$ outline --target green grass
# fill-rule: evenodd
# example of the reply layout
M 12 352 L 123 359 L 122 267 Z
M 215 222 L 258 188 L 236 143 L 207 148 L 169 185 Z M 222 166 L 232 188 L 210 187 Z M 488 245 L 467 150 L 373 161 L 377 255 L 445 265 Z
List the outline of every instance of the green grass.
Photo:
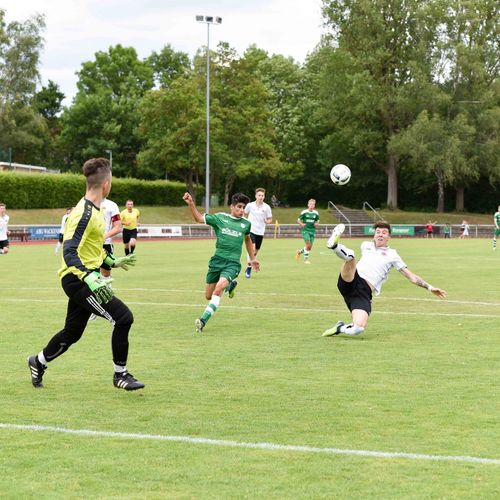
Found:
M 436 214 L 438 213 L 394 211 L 384 210 L 380 212 L 387 221 L 396 224 L 425 224 L 430 219 L 441 224 L 447 223 L 460 224 L 464 218 L 471 224 L 493 224 L 493 210 L 491 214 L 456 213 Z M 186 206 L 175 207 L 159 206 L 149 206 L 143 207 L 139 206 L 141 213 L 141 222 L 145 224 L 160 224 L 193 223 L 192 217 Z M 59 224 L 64 213 L 64 209 L 8 210 L 11 224 Z M 297 217 L 305 207 L 279 208 L 273 210 L 273 218 L 281 224 L 293 224 L 297 222 Z M 319 208 L 321 223 L 335 223 L 335 219 L 328 210 Z M 228 207 L 212 207 L 210 212 L 228 211 Z M 203 212 L 203 207 L 197 207 Z
M 9 255 L 0 257 L 2 282 L 0 353 L 3 380 L 0 389 L 0 422 L 114 432 L 137 433 L 360 450 L 500 458 L 498 378 L 499 335 L 498 258 L 487 240 L 392 240 L 411 270 L 450 293 L 447 301 L 440 301 L 393 271 L 380 296 L 374 299 L 374 310 L 367 330 L 358 338 L 321 338 L 322 330 L 349 316 L 335 287 L 340 263 L 317 239 L 308 267 L 292 258 L 300 240 L 265 240 L 261 254 L 262 271 L 248 280 L 242 277 L 234 299 L 223 298 L 219 309 L 201 336 L 193 334 L 193 322 L 205 306 L 203 289 L 207 262 L 213 251 L 213 241 L 139 242 L 137 267 L 127 272 L 114 271 L 116 293 L 132 308 L 136 320 L 131 331 L 129 369 L 146 384 L 145 390 L 129 393 L 113 389 L 109 324 L 100 319 L 90 324 L 80 342 L 51 364 L 44 378 L 45 388 L 37 391 L 30 385 L 25 356 L 38 352 L 63 325 L 66 300 L 55 273 L 60 260 L 53 256 L 54 245 L 13 245 Z M 435 498 L 498 498 L 500 494 L 500 465 L 238 448 L 189 443 L 75 435 L 0 428 L 0 497 L 5 498 Z M 360 241 L 348 242 L 358 251 Z

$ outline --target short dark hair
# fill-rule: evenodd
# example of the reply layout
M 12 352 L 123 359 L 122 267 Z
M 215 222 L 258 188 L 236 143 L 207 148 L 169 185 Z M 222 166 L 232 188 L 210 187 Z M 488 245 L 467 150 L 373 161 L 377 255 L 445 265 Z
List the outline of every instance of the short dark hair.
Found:
M 388 229 L 390 235 L 391 233 L 391 227 L 389 223 L 385 221 L 376 221 L 373 226 L 374 230 L 376 230 L 378 228 L 383 228 Z
M 235 193 L 231 198 L 231 205 L 235 205 L 239 203 L 243 203 L 246 205 L 250 202 L 250 198 L 244 194 L 242 193 Z
M 109 160 L 105 158 L 91 158 L 84 163 L 82 170 L 87 182 L 87 187 L 97 187 L 101 185 L 104 181 L 111 177 L 111 168 Z
M 2 202 L 0 202 L 0 206 L 6 207 L 6 204 Z

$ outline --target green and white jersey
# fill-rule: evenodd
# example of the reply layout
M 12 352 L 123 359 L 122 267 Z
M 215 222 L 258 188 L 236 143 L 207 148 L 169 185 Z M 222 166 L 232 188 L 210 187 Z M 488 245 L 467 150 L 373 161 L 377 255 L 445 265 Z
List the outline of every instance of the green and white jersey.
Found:
M 204 214 L 204 222 L 213 227 L 217 238 L 215 255 L 227 260 L 240 262 L 243 244 L 246 236 L 250 233 L 251 225 L 250 221 L 244 218 L 237 218 L 225 213 L 219 213 L 215 214 Z
M 494 222 L 496 226 L 495 229 L 500 228 L 500 212 L 496 212 L 494 215 Z
M 320 218 L 319 213 L 315 210 L 311 210 L 306 209 L 301 212 L 299 219 L 300 221 L 305 224 L 305 227 L 301 230 L 305 230 L 311 233 L 315 233 L 316 228 L 315 225 L 316 222 L 319 222 Z

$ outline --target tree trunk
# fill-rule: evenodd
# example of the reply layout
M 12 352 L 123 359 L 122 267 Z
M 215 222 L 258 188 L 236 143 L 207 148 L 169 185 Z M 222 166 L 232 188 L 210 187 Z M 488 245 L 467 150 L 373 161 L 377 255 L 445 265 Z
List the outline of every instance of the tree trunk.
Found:
M 445 199 L 444 194 L 444 184 L 443 179 L 441 174 L 437 174 L 438 187 L 438 191 L 437 212 L 439 213 L 443 213 L 444 211 L 444 203 Z
M 458 211 L 462 212 L 465 210 L 464 203 L 464 187 L 457 187 L 456 190 L 456 194 L 455 209 Z
M 386 169 L 386 173 L 388 178 L 387 199 L 387 207 L 390 209 L 398 209 L 398 180 L 397 163 L 397 159 L 392 153 L 389 157 L 388 162 Z
M 235 178 L 236 180 L 236 175 L 233 173 L 231 173 L 226 176 L 224 191 L 224 206 L 228 206 L 229 204 L 229 195 L 234 184 Z

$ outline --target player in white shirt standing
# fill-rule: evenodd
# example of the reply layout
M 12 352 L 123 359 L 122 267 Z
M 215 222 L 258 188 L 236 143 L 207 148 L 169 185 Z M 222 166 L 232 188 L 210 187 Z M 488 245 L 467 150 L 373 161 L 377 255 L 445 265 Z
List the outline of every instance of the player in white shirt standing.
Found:
M 113 237 L 122 232 L 122 225 L 119 208 L 116 203 L 106 198 L 101 203 L 100 207 L 105 221 L 105 239 L 103 247 L 107 255 L 114 255 Z M 100 269 L 100 274 L 105 278 L 111 281 L 111 267 L 103 262 Z M 91 314 L 89 321 L 93 321 L 98 317 L 94 314 Z
M 252 241 L 255 257 L 261 247 L 265 232 L 266 224 L 270 224 L 272 221 L 272 211 L 270 206 L 264 202 L 265 194 L 265 188 L 257 188 L 255 191 L 255 201 L 247 204 L 244 211 L 244 215 L 251 223 L 251 228 L 250 237 Z M 245 273 L 246 278 L 250 278 L 252 269 L 249 257 L 247 253 L 247 266 Z
M 6 206 L 4 203 L 0 203 L 0 255 L 6 255 L 9 251 L 9 246 L 8 235 L 11 233 L 8 229 L 8 225 L 10 218 L 6 213 Z
M 374 224 L 375 234 L 372 242 L 364 241 L 361 246 L 362 258 L 357 262 L 353 251 L 338 242 L 345 229 L 344 224 L 340 224 L 335 227 L 327 243 L 327 247 L 333 250 L 336 255 L 344 261 L 342 265 L 338 281 L 338 288 L 352 316 L 352 323 L 346 324 L 339 320 L 335 326 L 323 332 L 323 337 L 336 335 L 343 333 L 352 336 L 360 335 L 366 327 L 371 310 L 372 292 L 378 295 L 384 282 L 388 279 L 388 273 L 393 267 L 414 284 L 427 289 L 433 294 L 440 298 L 445 298 L 448 294 L 444 290 L 434 287 L 409 270 L 395 249 L 389 248 L 388 243 L 390 239 L 391 229 L 390 224 L 380 221 Z
M 67 207 L 66 211 L 61 220 L 61 224 L 59 233 L 58 238 L 58 243 L 56 244 L 55 255 L 57 256 L 61 246 L 62 246 L 65 226 L 70 213 L 71 213 L 72 209 L 72 207 Z

